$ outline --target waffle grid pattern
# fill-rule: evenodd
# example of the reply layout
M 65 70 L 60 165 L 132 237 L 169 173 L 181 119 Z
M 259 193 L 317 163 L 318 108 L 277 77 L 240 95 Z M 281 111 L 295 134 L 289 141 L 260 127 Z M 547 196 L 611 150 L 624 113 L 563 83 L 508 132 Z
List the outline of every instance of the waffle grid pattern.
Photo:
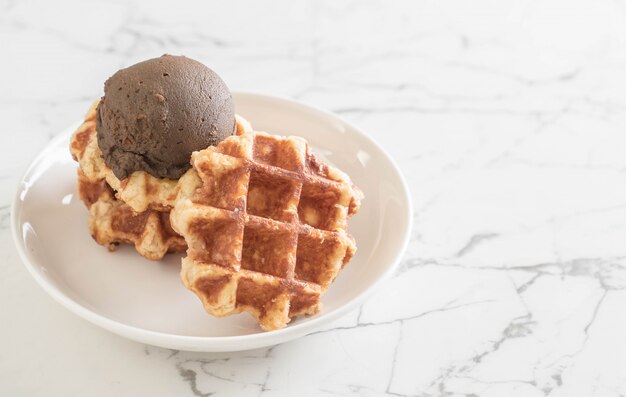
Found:
M 311 154 L 305 141 L 294 137 L 283 138 L 257 132 L 228 138 L 217 146 L 192 154 L 192 164 L 196 174 L 183 175 L 178 199 L 172 213 L 172 226 L 188 241 L 188 257 L 184 258 L 181 274 L 184 284 L 198 295 L 209 313 L 222 316 L 245 311 L 253 315 L 265 331 L 284 327 L 293 316 L 304 313 L 313 314 L 319 310 L 320 297 L 355 252 L 354 240 L 345 231 L 348 216 L 356 212 L 362 196 L 345 175 L 319 161 Z

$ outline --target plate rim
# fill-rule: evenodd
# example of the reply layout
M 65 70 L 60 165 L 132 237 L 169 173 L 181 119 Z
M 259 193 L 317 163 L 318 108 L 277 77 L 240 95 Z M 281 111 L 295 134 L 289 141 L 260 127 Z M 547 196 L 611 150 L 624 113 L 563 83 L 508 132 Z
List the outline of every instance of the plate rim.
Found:
M 275 331 L 241 335 L 219 336 L 194 336 L 174 334 L 146 329 L 126 324 L 97 313 L 78 303 L 47 281 L 28 257 L 26 251 L 27 247 L 20 235 L 21 228 L 18 222 L 17 211 L 22 201 L 20 197 L 24 180 L 41 161 L 51 149 L 56 146 L 77 128 L 71 126 L 54 137 L 45 146 L 31 161 L 19 179 L 11 206 L 11 232 L 20 260 L 40 287 L 57 302 L 74 314 L 110 332 L 138 342 L 162 347 L 188 351 L 220 352 L 248 350 L 274 345 L 292 340 L 314 332 L 320 328 L 344 315 L 366 300 L 373 293 L 395 272 L 408 246 L 413 227 L 413 205 L 409 186 L 401 170 L 395 161 L 384 148 L 357 126 L 332 112 L 311 104 L 284 96 L 248 91 L 232 90 L 233 96 L 284 102 L 288 104 L 293 104 L 319 112 L 331 119 L 337 120 L 351 128 L 359 135 L 378 149 L 389 163 L 399 178 L 404 198 L 407 204 L 406 209 L 408 220 L 403 239 L 390 264 L 382 274 L 363 291 L 333 311 L 322 315 L 310 318 L 309 321 L 291 325 Z

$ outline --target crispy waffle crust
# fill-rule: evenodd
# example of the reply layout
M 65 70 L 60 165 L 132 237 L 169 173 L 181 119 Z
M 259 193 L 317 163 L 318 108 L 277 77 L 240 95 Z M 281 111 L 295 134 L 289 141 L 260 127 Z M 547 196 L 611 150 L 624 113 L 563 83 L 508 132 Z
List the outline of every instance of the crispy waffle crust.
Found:
M 81 199 L 89 209 L 89 231 L 96 242 L 113 250 L 121 243 L 133 244 L 138 252 L 148 259 L 159 260 L 168 252 L 184 252 L 187 247 L 183 238 L 172 230 L 169 221 L 169 213 L 177 192 L 177 181 L 154 177 L 142 171 L 136 172 L 124 181 L 120 181 L 105 164 L 97 143 L 96 128 L 96 102 L 88 112 L 83 123 L 72 136 L 70 150 L 74 159 L 79 162 L 78 175 L 78 192 Z M 239 133 L 252 129 L 245 119 L 237 117 L 237 126 Z
M 114 198 L 112 190 L 107 188 L 89 208 L 89 228 L 93 238 L 100 244 L 108 247 L 111 251 L 115 249 L 119 243 L 126 243 L 133 244 L 138 252 L 143 256 L 149 259 L 156 260 L 161 259 L 167 252 L 183 252 L 187 247 L 184 239 L 171 228 L 168 211 L 147 210 L 143 212 L 137 213 L 121 201 Z
M 293 137 L 283 138 L 259 132 L 245 132 L 222 141 L 218 146 L 193 153 L 191 161 L 193 168 L 180 179 L 180 188 L 171 216 L 172 227 L 185 238 L 188 246 L 187 256 L 182 261 L 181 278 L 186 287 L 198 295 L 209 313 L 219 317 L 241 312 L 251 313 L 265 331 L 283 328 L 292 317 L 302 313 L 313 314 L 320 309 L 320 297 L 357 249 L 354 240 L 346 231 L 347 218 L 358 210 L 363 195 L 342 172 L 319 161 L 310 152 L 305 140 Z

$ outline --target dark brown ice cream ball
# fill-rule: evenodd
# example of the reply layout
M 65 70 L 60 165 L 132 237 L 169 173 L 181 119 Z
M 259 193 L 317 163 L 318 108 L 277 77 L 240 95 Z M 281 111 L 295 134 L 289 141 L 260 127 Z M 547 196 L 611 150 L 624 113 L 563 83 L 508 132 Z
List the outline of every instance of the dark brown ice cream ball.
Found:
M 190 166 L 191 152 L 216 144 L 235 132 L 234 105 L 230 91 L 222 79 L 208 67 L 197 61 L 181 56 L 164 55 L 158 58 L 147 60 L 118 71 L 105 82 L 104 94 L 97 108 L 97 139 L 105 162 L 119 179 L 123 179 L 135 171 L 145 171 L 156 177 L 178 179 Z

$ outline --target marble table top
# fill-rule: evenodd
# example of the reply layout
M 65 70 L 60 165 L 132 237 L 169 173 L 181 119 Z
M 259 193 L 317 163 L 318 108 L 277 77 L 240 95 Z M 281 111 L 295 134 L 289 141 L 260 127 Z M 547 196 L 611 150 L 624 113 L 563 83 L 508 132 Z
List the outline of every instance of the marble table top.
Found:
M 5 0 L 0 1 L 0 119 L 4 125 L 0 140 L 0 392 L 1 396 L 322 396 L 326 395 L 389 396 L 618 396 L 626 394 L 626 88 L 626 1 L 580 0 L 528 1 L 499 0 L 387 1 L 379 0 L 234 2 L 46 1 L 21 2 Z M 234 89 L 284 95 L 326 108 L 359 125 L 395 158 L 410 184 L 414 205 L 414 234 L 397 273 L 358 309 L 322 332 L 267 349 L 215 354 L 172 351 L 131 342 L 91 325 L 53 302 L 32 280 L 18 258 L 9 233 L 10 203 L 20 176 L 33 157 L 56 134 L 79 119 L 102 90 L 104 80 L 117 69 L 163 53 L 184 54 L 209 64 Z

